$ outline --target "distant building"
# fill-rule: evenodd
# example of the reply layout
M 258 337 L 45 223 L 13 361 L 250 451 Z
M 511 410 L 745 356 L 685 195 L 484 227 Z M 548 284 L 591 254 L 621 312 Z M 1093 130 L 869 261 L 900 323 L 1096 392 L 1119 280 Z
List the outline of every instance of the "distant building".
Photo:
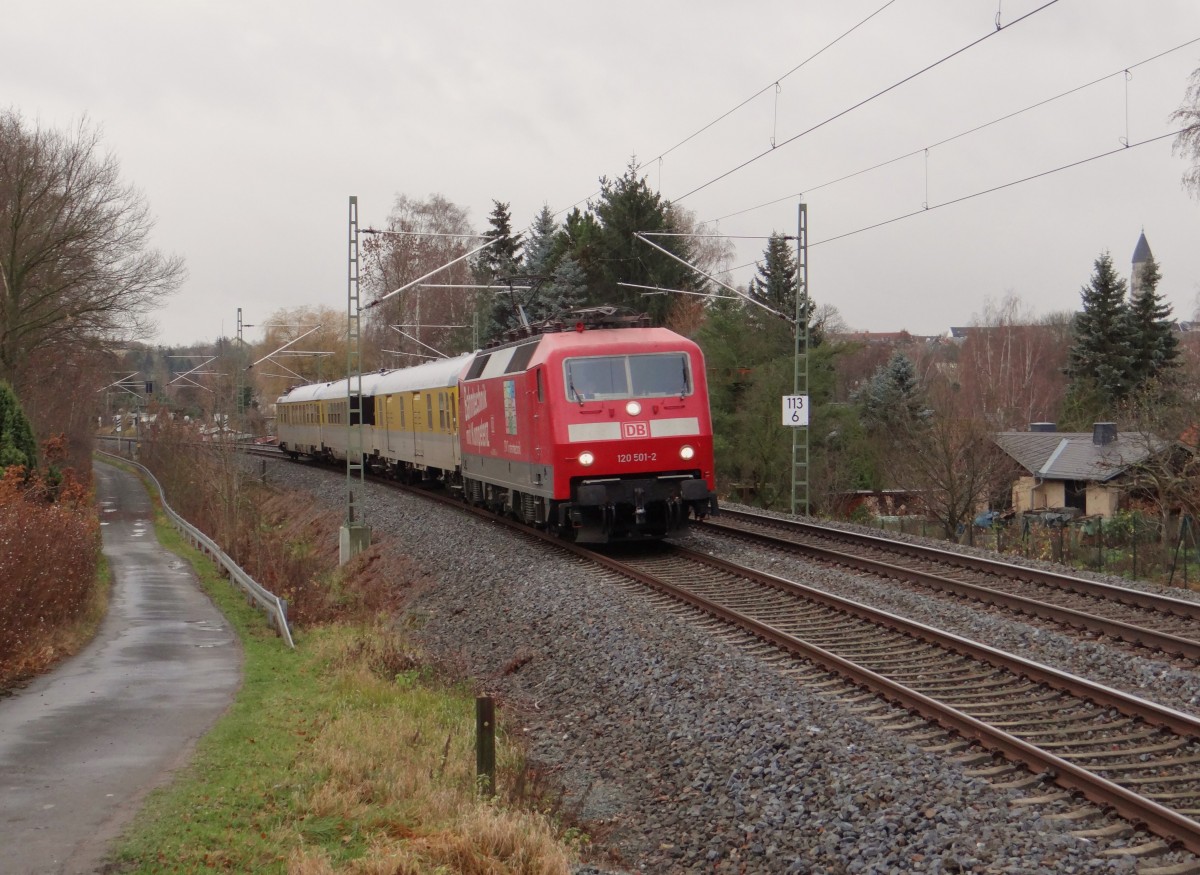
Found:
M 1072 508 L 1086 514 L 1109 518 L 1119 509 L 1125 475 L 1130 468 L 1165 450 L 1169 443 L 1156 438 L 1121 439 L 1113 422 L 1094 423 L 1093 432 L 1071 433 L 1056 432 L 1052 423 L 1033 423 L 1027 432 L 1001 432 L 994 436 L 994 442 L 1027 472 L 1012 485 L 1013 510 L 1020 513 L 1066 508 Z
M 1142 287 L 1145 271 L 1153 257 L 1143 229 L 1140 235 L 1133 254 L 1130 278 L 1130 297 L 1135 296 Z
M 855 331 L 832 334 L 830 339 L 842 342 L 857 343 L 868 345 L 882 345 L 897 346 L 917 343 L 922 344 L 937 344 L 943 339 L 938 336 L 928 336 L 914 335 L 904 330 L 892 332 Z

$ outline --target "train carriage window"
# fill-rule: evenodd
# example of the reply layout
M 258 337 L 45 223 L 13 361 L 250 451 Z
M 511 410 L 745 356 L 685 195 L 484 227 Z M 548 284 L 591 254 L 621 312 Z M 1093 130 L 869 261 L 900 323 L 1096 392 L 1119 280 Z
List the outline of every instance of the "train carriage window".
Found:
M 402 396 L 396 396 L 397 398 L 399 409 L 399 423 L 402 430 L 406 428 L 406 415 L 407 399 Z
M 432 393 L 428 393 L 426 396 L 426 430 L 433 431 L 433 400 Z
M 439 429 L 443 432 L 447 430 L 446 392 L 438 392 Z

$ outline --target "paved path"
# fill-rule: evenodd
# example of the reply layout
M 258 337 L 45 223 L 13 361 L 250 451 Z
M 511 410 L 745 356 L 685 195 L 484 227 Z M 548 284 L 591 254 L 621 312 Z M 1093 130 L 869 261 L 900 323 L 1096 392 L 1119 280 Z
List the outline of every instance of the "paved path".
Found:
M 171 771 L 185 763 L 196 739 L 211 727 L 228 706 L 240 682 L 241 653 L 235 637 L 222 616 L 199 589 L 190 568 L 158 544 L 152 528 L 150 500 L 137 477 L 101 463 L 95 466 L 97 500 L 100 504 L 104 549 L 114 576 L 110 610 L 95 640 L 80 654 L 10 698 L 0 700 L 0 873 L 92 873 L 98 870 L 110 844 L 137 811 L 147 792 L 169 778 Z

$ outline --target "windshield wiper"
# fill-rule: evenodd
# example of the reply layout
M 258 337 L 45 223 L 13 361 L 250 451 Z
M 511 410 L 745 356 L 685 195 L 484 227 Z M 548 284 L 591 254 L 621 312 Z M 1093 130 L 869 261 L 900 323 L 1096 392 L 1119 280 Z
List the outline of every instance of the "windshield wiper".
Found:
M 680 400 L 683 400 L 689 389 L 689 384 L 687 362 L 686 357 L 682 361 L 682 369 L 683 383 L 680 394 Z
M 583 397 L 576 389 L 573 383 L 572 369 L 568 363 L 567 372 L 569 399 L 572 395 L 578 402 L 581 407 L 583 406 Z

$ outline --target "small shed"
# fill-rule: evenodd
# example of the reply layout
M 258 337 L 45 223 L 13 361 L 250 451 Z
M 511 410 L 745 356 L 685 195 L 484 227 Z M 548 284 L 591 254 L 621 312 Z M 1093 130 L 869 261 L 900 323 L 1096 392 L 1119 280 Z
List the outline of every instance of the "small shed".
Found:
M 1118 433 L 1115 422 L 1094 423 L 1092 432 L 1057 432 L 1052 423 L 1032 423 L 1028 431 L 996 433 L 993 441 L 1026 471 L 1012 486 L 1012 506 L 1017 513 L 1037 512 L 1056 508 L 1074 508 L 1086 515 L 1110 517 L 1119 509 L 1124 476 L 1129 469 L 1166 448 L 1168 442 L 1142 435 L 1124 437 Z

